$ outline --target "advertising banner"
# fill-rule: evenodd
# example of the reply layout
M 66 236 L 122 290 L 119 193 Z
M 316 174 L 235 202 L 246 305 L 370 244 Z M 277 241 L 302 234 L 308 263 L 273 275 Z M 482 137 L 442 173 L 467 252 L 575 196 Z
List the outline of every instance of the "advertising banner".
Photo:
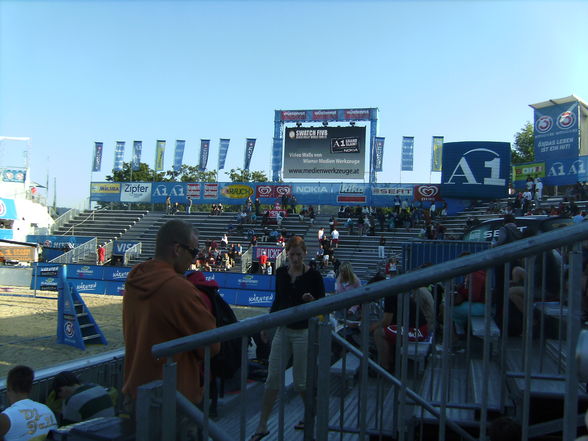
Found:
M 283 174 L 284 178 L 302 178 L 323 180 L 328 179 L 363 179 L 365 170 L 365 127 L 294 127 L 286 129 L 286 133 L 284 149 L 284 161 Z
M 157 171 L 163 171 L 164 167 L 164 158 L 166 142 L 165 140 L 157 140 L 156 143 L 155 161 L 155 165 L 154 170 Z
M 225 165 L 226 158 L 229 146 L 230 140 L 231 139 L 220 139 L 219 142 L 219 151 L 218 166 L 218 170 L 224 169 Z
M 92 182 L 90 188 L 90 199 L 94 201 L 114 202 L 118 202 L 120 199 L 120 183 L 108 182 Z
M 142 149 L 142 141 L 134 141 L 133 144 L 132 165 L 132 169 L 133 171 L 137 171 L 140 169 L 140 165 Z
M 273 138 L 272 159 L 272 167 L 273 177 L 274 181 L 279 179 L 279 171 L 281 170 L 282 160 L 282 150 L 283 138 Z
M 558 160 L 546 160 L 546 176 L 543 180 L 545 185 L 572 185 L 578 182 L 588 181 L 588 156 L 582 156 L 575 158 L 570 158 Z
M 545 178 L 546 168 L 545 162 L 534 162 L 530 163 L 516 165 L 512 166 L 512 173 L 513 181 L 525 181 L 529 176 L 533 178 Z
M 199 169 L 200 171 L 204 171 L 206 170 L 209 153 L 210 140 L 206 139 L 201 139 L 201 143 L 199 161 Z
M 460 142 L 444 143 L 443 148 L 443 163 L 441 179 L 441 194 L 443 198 L 493 199 L 507 197 L 510 174 L 510 162 L 511 156 L 510 143 L 500 142 L 489 142 L 474 141 L 470 142 Z
M 13 220 L 17 220 L 17 215 L 15 203 L 13 199 L 0 198 L 0 219 Z
M 439 185 L 428 184 L 430 185 L 418 185 L 414 187 L 414 199 L 420 201 L 438 201 L 443 199 L 440 196 L 440 190 Z
M 116 141 L 113 171 L 122 171 L 123 167 L 124 153 L 125 146 L 125 142 L 121 141 Z
M 401 163 L 401 171 L 413 171 L 413 161 L 414 141 L 414 137 L 404 136 L 402 140 Z
M 370 109 L 347 109 L 343 111 L 344 119 L 347 120 L 354 120 L 358 121 L 365 120 L 369 120 L 370 118 Z
M 173 170 L 177 172 L 179 172 L 181 169 L 183 158 L 185 146 L 185 140 L 176 140 L 176 142 L 174 156 Z
M 375 153 L 374 162 L 374 171 L 379 172 L 383 172 L 383 159 L 384 145 L 385 137 L 374 137 L 374 155 Z
M 277 257 L 280 254 L 284 251 L 284 248 L 280 246 L 255 246 L 252 251 L 253 255 L 253 261 L 257 261 L 261 255 L 265 253 L 269 260 L 273 262 Z
M 244 170 L 249 170 L 250 164 L 251 159 L 254 151 L 256 140 L 257 139 L 247 138 L 246 141 L 245 153 L 244 162 Z
M 26 235 L 27 242 L 38 243 L 45 247 L 54 248 L 63 248 L 76 247 L 89 241 L 93 239 L 92 237 L 82 236 L 70 236 L 48 235 Z
M 6 182 L 17 183 L 24 183 L 26 178 L 26 168 L 9 167 L 7 168 L 0 168 L 0 181 Z
M 122 183 L 120 198 L 121 202 L 145 202 L 149 203 L 151 200 L 151 193 L 152 183 Z
M 306 120 L 307 118 L 306 111 L 299 111 L 293 110 L 295 111 L 282 111 L 281 114 L 281 120 L 285 122 L 302 121 Z
M 227 296 L 234 296 L 233 304 L 240 306 L 263 307 L 269 307 L 273 304 L 274 293 L 271 291 L 261 291 L 239 290 L 232 290 L 223 290 L 223 293 L 226 293 Z
M 101 142 L 95 142 L 93 160 L 92 168 L 92 172 L 99 172 L 101 169 L 101 165 L 103 149 L 103 143 Z
M 546 107 L 538 109 L 534 108 L 534 145 L 535 159 L 539 161 L 546 160 L 555 160 L 572 158 L 576 158 L 579 153 L 579 107 L 578 102 L 573 102 Z
M 0 246 L 0 256 L 7 261 L 32 262 L 35 260 L 35 247 L 29 246 Z
M 221 186 L 221 195 L 226 198 L 235 199 L 245 199 L 251 196 L 255 193 L 254 188 L 251 184 L 234 184 L 223 183 Z
M 126 281 L 128 275 L 132 268 L 126 267 L 103 266 L 104 274 L 103 280 L 122 282 Z
M 112 255 L 121 256 L 123 256 L 126 251 L 138 243 L 140 242 L 136 241 L 127 241 L 115 240 L 113 246 Z
M 68 264 L 67 267 L 67 277 L 77 279 L 95 279 L 102 280 L 104 277 L 104 267 L 96 265 L 90 265 Z
M 153 183 L 152 196 L 152 203 L 164 203 L 166 198 L 170 195 L 172 203 L 179 202 L 182 204 L 186 202 L 187 194 L 187 183 L 183 182 L 157 182 Z
M 374 196 L 373 202 L 376 202 L 379 198 L 383 196 L 388 196 L 396 197 L 394 196 L 405 197 L 413 197 L 413 185 L 391 184 L 375 184 L 371 189 L 372 196 Z
M 217 183 L 204 183 L 204 199 L 218 199 L 218 192 L 219 184 Z
M 187 196 L 191 197 L 193 199 L 192 200 L 201 198 L 200 185 L 200 183 L 187 183 Z
M 315 110 L 311 112 L 312 118 L 312 120 L 317 121 L 326 121 L 330 120 L 332 121 L 337 120 L 338 113 L 337 110 Z
M 432 143 L 431 166 L 431 171 L 435 171 L 437 172 L 442 171 L 442 157 L 443 145 L 444 137 L 440 136 L 432 136 Z
M 258 184 L 256 187 L 256 198 L 262 198 L 273 199 L 280 198 L 284 195 L 292 195 L 292 188 L 290 185 L 278 184 L 280 185 L 270 184 Z

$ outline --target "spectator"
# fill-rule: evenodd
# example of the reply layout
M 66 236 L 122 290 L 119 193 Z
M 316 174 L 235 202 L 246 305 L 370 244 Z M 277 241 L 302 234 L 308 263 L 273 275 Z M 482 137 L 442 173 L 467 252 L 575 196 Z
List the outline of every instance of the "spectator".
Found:
M 19 365 L 9 371 L 6 382 L 6 395 L 9 406 L 0 415 L 0 438 L 6 441 L 21 440 L 44 439 L 50 430 L 57 428 L 56 418 L 52 411 L 45 405 L 34 401 L 30 399 L 34 376 L 34 372 L 30 367 Z
M 113 405 L 113 401 L 106 388 L 102 386 L 94 384 L 82 384 L 74 372 L 68 371 L 63 371 L 56 375 L 53 381 L 53 389 L 56 399 L 63 400 L 60 421 L 61 425 L 66 425 L 100 417 L 108 417 L 115 416 L 115 410 Z
M 385 258 L 385 250 L 386 240 L 383 234 L 382 236 L 381 234 L 378 247 L 378 257 L 381 259 Z
M 229 243 L 228 238 L 226 233 L 224 233 L 221 238 L 221 247 L 223 248 L 227 248 Z
M 98 265 L 104 265 L 105 261 L 106 251 L 104 244 L 100 244 L 97 249 Z
M 279 390 L 279 383 L 281 359 L 285 347 L 286 359 L 283 364 L 292 356 L 293 364 L 294 389 L 300 392 L 303 403 L 306 383 L 306 374 L 308 343 L 308 321 L 304 320 L 277 329 L 272 342 L 268 370 L 259 423 L 250 441 L 258 441 L 265 437 L 269 434 L 267 422 Z M 303 239 L 299 236 L 293 236 L 289 239 L 286 249 L 289 265 L 277 269 L 275 295 L 270 312 L 275 312 L 315 300 L 324 297 L 325 293 L 322 277 L 318 271 L 310 269 L 302 262 L 307 250 Z
M 266 267 L 268 263 L 268 256 L 267 256 L 265 251 L 262 251 L 262 253 L 259 257 L 260 272 L 263 273 L 265 272 Z
M 394 257 L 390 257 L 387 263 L 385 268 L 385 272 L 386 278 L 390 278 L 398 274 L 397 263 L 397 259 Z
M 348 217 L 345 223 L 345 227 L 348 229 L 348 233 L 351 234 L 353 234 L 354 221 L 353 220 L 351 217 Z
M 338 294 L 361 287 L 361 282 L 353 270 L 352 264 L 349 262 L 342 262 L 339 267 L 339 272 L 335 282 L 335 293 Z M 360 306 L 358 305 L 353 305 L 348 311 L 351 315 L 355 316 L 359 310 Z
M 257 238 L 255 234 L 254 233 L 251 237 L 250 241 L 250 245 L 252 246 L 256 246 L 257 244 Z
M 166 213 L 167 215 L 171 214 L 172 210 L 171 196 L 167 196 L 165 200 L 166 209 Z
M 339 238 L 339 233 L 337 229 L 336 230 L 336 226 L 331 233 L 331 248 L 338 248 Z
M 159 230 L 156 241 L 155 258 L 135 266 L 129 274 L 125 286 L 125 294 L 123 298 L 123 331 L 125 346 L 124 386 L 123 391 L 127 397 L 127 404 L 131 405 L 136 398 L 138 386 L 162 378 L 164 360 L 156 359 L 151 352 L 153 345 L 215 328 L 216 321 L 202 302 L 194 285 L 187 281 L 183 274 L 198 255 L 198 234 L 189 223 L 179 220 L 167 221 Z M 177 364 L 177 389 L 187 398 L 194 403 L 201 403 L 202 391 L 200 379 L 201 363 L 204 357 L 204 347 L 193 351 L 184 352 L 174 356 L 174 360 Z M 211 356 L 215 355 L 219 349 L 219 344 L 212 344 Z
M 191 212 L 192 204 L 193 204 L 191 196 L 187 196 L 186 209 L 186 214 L 191 214 Z
M 258 218 L 261 214 L 260 209 L 260 202 L 259 198 L 256 198 L 254 204 L 255 214 Z

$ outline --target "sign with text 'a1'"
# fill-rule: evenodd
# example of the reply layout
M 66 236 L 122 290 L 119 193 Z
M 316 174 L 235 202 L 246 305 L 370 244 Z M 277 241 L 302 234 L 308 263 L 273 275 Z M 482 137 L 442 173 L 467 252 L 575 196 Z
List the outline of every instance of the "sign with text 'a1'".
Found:
M 444 143 L 442 155 L 441 197 L 446 198 L 492 199 L 506 197 L 508 193 L 508 187 L 510 176 L 510 143 L 500 142 L 470 141 L 472 142 L 456 142 Z

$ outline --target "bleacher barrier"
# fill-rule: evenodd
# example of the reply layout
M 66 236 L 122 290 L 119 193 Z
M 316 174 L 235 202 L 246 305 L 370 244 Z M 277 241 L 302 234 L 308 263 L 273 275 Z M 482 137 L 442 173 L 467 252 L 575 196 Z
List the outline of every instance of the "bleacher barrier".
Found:
M 455 259 L 463 252 L 468 252 L 472 254 L 488 249 L 491 245 L 487 242 L 456 241 L 454 240 L 443 241 L 437 240 L 416 240 L 402 244 L 403 267 L 407 270 L 415 269 L 426 263 L 429 263 L 434 265 Z

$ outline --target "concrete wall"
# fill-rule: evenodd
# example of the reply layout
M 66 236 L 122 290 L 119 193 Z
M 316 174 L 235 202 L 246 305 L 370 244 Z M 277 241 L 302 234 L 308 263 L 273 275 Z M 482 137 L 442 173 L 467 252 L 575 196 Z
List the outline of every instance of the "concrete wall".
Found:
M 32 272 L 32 268 L 20 268 L 12 267 L 0 266 L 0 285 L 5 286 L 16 286 L 30 288 L 31 284 Z

